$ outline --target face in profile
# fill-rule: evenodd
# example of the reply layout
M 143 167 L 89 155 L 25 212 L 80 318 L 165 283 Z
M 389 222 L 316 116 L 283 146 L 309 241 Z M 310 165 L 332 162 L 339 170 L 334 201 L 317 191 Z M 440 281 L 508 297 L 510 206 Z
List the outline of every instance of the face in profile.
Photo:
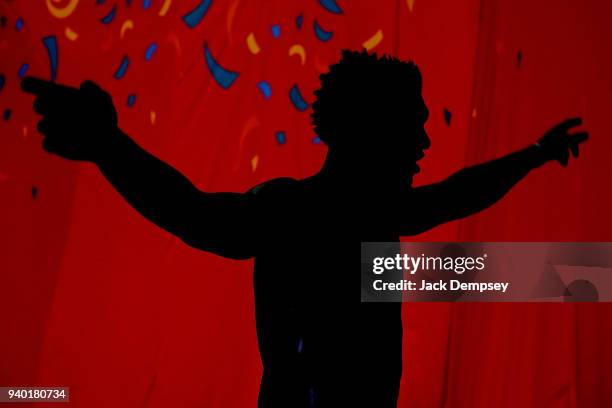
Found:
M 428 120 L 429 112 L 420 94 L 413 102 L 408 103 L 391 99 L 391 103 L 382 103 L 372 110 L 378 113 L 365 128 L 369 129 L 369 135 L 361 140 L 363 141 L 359 149 L 359 153 L 362 162 L 370 163 L 366 166 L 373 174 L 393 180 L 400 179 L 405 180 L 410 179 L 421 170 L 417 162 L 424 157 L 426 150 L 432 145 L 424 126 Z

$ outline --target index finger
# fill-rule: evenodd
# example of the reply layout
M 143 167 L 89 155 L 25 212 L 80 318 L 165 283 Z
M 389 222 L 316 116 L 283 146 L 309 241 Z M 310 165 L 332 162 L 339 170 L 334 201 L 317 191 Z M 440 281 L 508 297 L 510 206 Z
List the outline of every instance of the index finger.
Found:
M 25 77 L 21 82 L 21 87 L 24 92 L 40 96 L 40 95 L 54 93 L 60 91 L 65 91 L 75 89 L 64 85 L 60 85 L 56 83 L 39 78 L 35 77 Z
M 25 77 L 21 82 L 21 88 L 24 92 L 33 94 L 38 95 L 49 92 L 54 89 L 54 84 L 49 81 L 34 77 Z
M 569 129 L 578 126 L 582 124 L 582 118 L 578 117 L 573 117 L 575 118 L 569 118 L 558 124 L 556 127 L 557 130 L 567 131 Z
M 589 136 L 589 132 L 581 132 L 574 134 L 570 134 L 571 139 L 572 143 L 576 145 L 580 144 L 588 140 Z

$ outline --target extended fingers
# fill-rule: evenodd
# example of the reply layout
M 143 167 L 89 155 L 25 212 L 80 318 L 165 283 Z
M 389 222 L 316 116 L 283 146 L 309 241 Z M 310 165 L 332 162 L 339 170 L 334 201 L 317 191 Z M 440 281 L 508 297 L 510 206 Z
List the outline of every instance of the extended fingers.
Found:
M 580 132 L 578 133 L 569 135 L 569 146 L 570 150 L 572 153 L 573 157 L 577 158 L 579 155 L 579 145 L 587 140 L 588 140 L 589 136 L 588 132 Z
M 578 117 L 573 117 L 575 118 L 569 118 L 560 123 L 554 127 L 554 130 L 562 132 L 566 132 L 570 129 L 574 127 L 578 126 L 582 124 L 582 118 Z
M 47 137 L 52 136 L 57 136 L 58 132 L 58 128 L 57 122 L 47 117 L 45 117 L 38 122 L 37 127 L 38 132 Z
M 33 77 L 25 77 L 21 82 L 21 87 L 24 92 L 33 94 L 40 95 L 52 92 L 58 86 L 53 83 L 39 78 Z
M 569 135 L 571 143 L 577 145 L 582 143 L 588 140 L 589 136 L 589 132 L 577 132 L 579 133 L 571 134 Z

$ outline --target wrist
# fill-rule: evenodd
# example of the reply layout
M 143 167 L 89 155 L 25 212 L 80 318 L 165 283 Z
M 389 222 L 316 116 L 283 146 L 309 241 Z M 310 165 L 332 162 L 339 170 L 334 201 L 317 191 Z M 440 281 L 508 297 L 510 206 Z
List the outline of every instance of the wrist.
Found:
M 534 143 L 527 148 L 532 159 L 533 167 L 535 168 L 540 166 L 548 161 L 548 159 L 544 149 L 539 141 Z
M 99 138 L 100 142 L 93 155 L 93 162 L 97 164 L 101 164 L 110 160 L 120 152 L 121 152 L 126 144 L 126 142 L 130 138 L 118 127 L 113 127 L 102 134 Z

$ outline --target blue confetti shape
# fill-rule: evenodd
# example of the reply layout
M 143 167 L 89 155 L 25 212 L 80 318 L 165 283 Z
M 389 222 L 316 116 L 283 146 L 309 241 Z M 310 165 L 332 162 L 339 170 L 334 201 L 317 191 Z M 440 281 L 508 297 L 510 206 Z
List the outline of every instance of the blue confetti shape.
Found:
M 38 194 L 38 190 L 36 186 L 32 186 L 31 191 L 31 195 L 32 199 L 36 199 Z
M 301 14 L 296 17 L 296 26 L 298 30 L 300 30 L 302 26 L 303 22 L 303 15 Z
M 266 100 L 270 99 L 272 92 L 272 90 L 270 84 L 266 81 L 261 80 L 257 85 L 257 86 L 262 93 L 264 97 Z
M 151 5 L 151 0 L 143 0 L 143 9 L 148 9 Z
M 315 19 L 313 25 L 316 37 L 321 41 L 325 42 L 329 41 L 332 37 L 333 36 L 333 32 L 324 30 L 318 23 Z
M 157 47 L 156 43 L 151 43 L 147 48 L 145 54 L 145 59 L 146 61 L 150 61 L 157 48 Z
M 205 59 L 207 67 L 213 78 L 223 89 L 228 89 L 233 83 L 239 75 L 237 72 L 233 72 L 226 69 L 219 65 L 212 56 L 206 42 L 204 46 Z
M 213 0 L 202 0 L 193 10 L 182 17 L 183 21 L 187 24 L 187 26 L 193 29 L 200 23 L 205 16 Z
M 99 5 L 104 4 L 105 2 L 105 0 L 96 0 L 96 4 Z
M 128 107 L 132 107 L 135 104 L 136 100 L 136 95 L 134 94 L 129 94 L 127 100 L 127 105 Z
M 30 66 L 26 63 L 25 63 L 21 65 L 18 71 L 18 76 L 19 78 L 23 78 L 26 74 L 29 67 Z
M 3 113 L 3 117 L 4 121 L 8 121 L 10 118 L 12 113 L 11 109 L 5 109 Z
M 273 38 L 277 39 L 279 38 L 281 34 L 281 30 L 280 25 L 276 24 L 274 25 L 272 25 L 271 29 Z
M 444 108 L 444 119 L 447 126 L 449 126 L 451 125 L 452 113 L 446 108 Z
M 5 76 L 4 74 L 0 74 L 0 91 L 4 88 L 5 80 Z
M 50 77 L 51 81 L 55 81 L 57 76 L 58 62 L 58 50 L 56 37 L 54 35 L 48 36 L 43 38 L 42 41 L 47 51 L 49 61 L 50 71 Z
M 331 13 L 336 14 L 342 14 L 342 10 L 341 9 L 338 5 L 335 0 L 319 0 L 319 4 L 324 8 Z
M 522 51 L 519 50 L 517 53 L 517 68 L 520 68 L 522 63 L 523 56 Z
M 21 30 L 23 27 L 23 19 L 21 18 L 16 19 L 15 28 L 17 31 L 21 31 Z
M 298 354 L 301 354 L 303 350 L 303 340 L 304 339 L 300 338 L 299 337 L 297 350 Z
M 128 56 L 124 56 L 121 61 L 120 65 L 114 74 L 114 78 L 118 80 L 122 78 L 123 78 L 126 73 L 129 66 L 129 60 Z
M 304 111 L 308 108 L 308 104 L 304 99 L 301 94 L 296 84 L 294 84 L 291 88 L 289 94 L 290 99 L 295 108 L 299 111 Z
M 284 145 L 286 142 L 286 136 L 285 132 L 281 131 L 277 131 L 275 134 L 277 143 L 280 145 Z
M 104 25 L 108 24 L 112 22 L 115 16 L 116 12 L 116 5 L 113 5 L 113 6 L 110 12 L 100 20 Z
M 314 138 L 313 136 L 312 143 L 315 144 L 320 144 L 321 142 L 321 140 L 319 136 L 315 136 Z

